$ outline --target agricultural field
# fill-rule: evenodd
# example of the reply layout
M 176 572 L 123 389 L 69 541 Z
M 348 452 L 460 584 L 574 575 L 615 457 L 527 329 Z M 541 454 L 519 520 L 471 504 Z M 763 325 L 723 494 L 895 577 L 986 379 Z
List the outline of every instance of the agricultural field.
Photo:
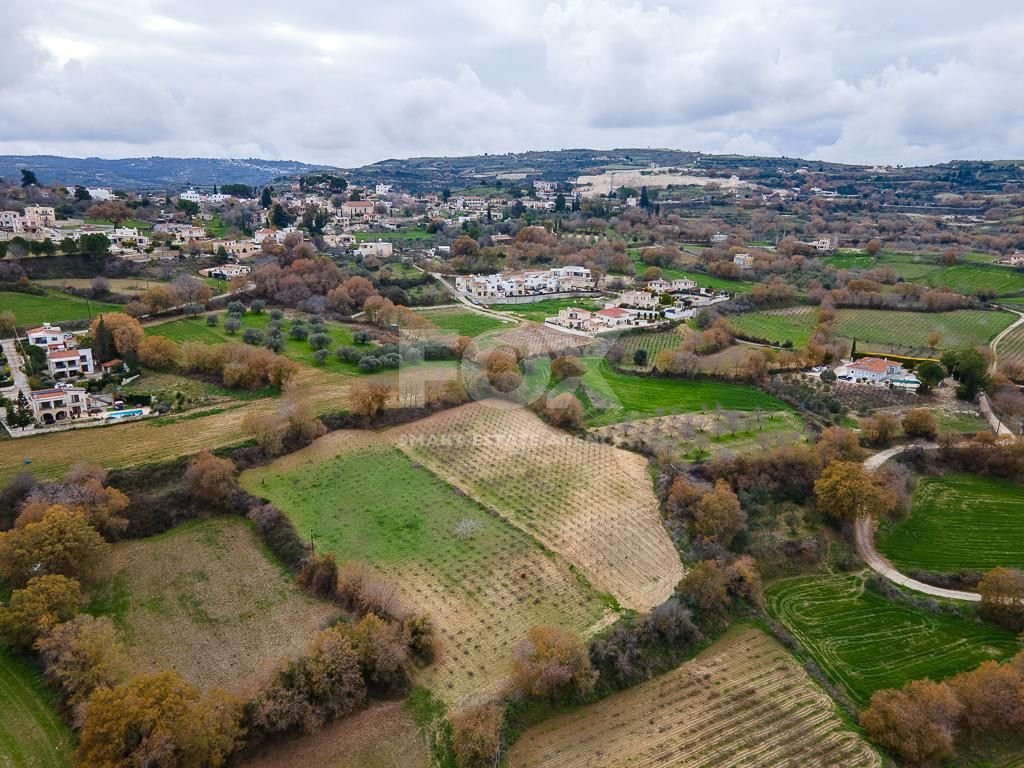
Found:
M 1024 292 L 1024 272 L 993 264 L 991 255 L 974 253 L 966 254 L 964 260 L 968 262 L 946 266 L 938 262 L 939 254 L 920 254 L 883 251 L 876 260 L 867 255 L 840 251 L 836 255 L 824 258 L 823 262 L 838 269 L 870 269 L 874 267 L 890 267 L 903 279 L 936 288 L 946 288 L 965 295 L 986 294 L 1001 296 L 1010 296 Z
M 179 343 L 196 342 L 211 344 L 242 341 L 242 335 L 247 328 L 254 328 L 264 332 L 271 319 L 268 313 L 255 314 L 247 313 L 243 315 L 241 329 L 233 336 L 224 329 L 223 324 L 226 313 L 217 313 L 219 319 L 218 326 L 207 326 L 205 314 L 190 318 L 184 318 L 146 327 L 147 334 L 167 337 Z M 333 353 L 339 346 L 353 345 L 352 328 L 342 323 L 328 322 L 325 331 L 332 340 L 327 349 L 329 354 L 324 364 L 318 368 L 332 373 L 353 374 L 360 373 L 357 365 L 339 360 Z M 292 339 L 287 333 L 292 324 L 287 317 L 282 325 L 285 338 L 284 355 L 304 365 L 315 366 L 314 351 L 307 341 Z
M 392 701 L 372 705 L 365 710 L 300 739 L 265 745 L 258 749 L 255 756 L 241 764 L 242 768 L 343 768 L 428 768 L 429 762 L 427 747 L 412 717 L 402 702 Z
M 582 392 L 576 392 L 584 404 L 588 426 L 596 427 L 639 418 L 685 412 L 710 412 L 719 407 L 725 410 L 748 411 L 779 411 L 790 410 L 785 404 L 764 392 L 751 386 L 708 379 L 693 380 L 650 376 L 637 376 L 616 372 L 604 359 L 588 357 L 583 359 L 588 369 L 582 378 Z M 559 390 L 556 386 L 552 394 Z
M 600 443 L 579 440 L 547 426 L 528 410 L 500 401 L 484 401 L 453 409 L 395 430 L 400 447 L 409 455 L 573 564 L 597 589 L 611 594 L 622 606 L 640 610 L 650 608 L 668 598 L 683 572 L 678 555 L 664 528 L 644 458 Z
M 99 301 L 89 300 L 50 289 L 45 296 L 19 292 L 0 292 L 0 309 L 14 311 L 17 325 L 22 328 L 28 328 L 40 325 L 44 322 L 59 323 L 75 321 L 85 321 L 99 313 L 110 311 L 123 311 L 123 306 Z
M 441 660 L 423 673 L 420 682 L 432 688 L 439 696 L 453 703 L 497 685 L 511 670 L 512 651 L 532 625 L 549 624 L 565 626 L 586 635 L 613 615 L 599 595 L 579 580 L 559 556 L 546 553 L 529 536 L 495 516 L 399 451 L 390 441 L 399 436 L 393 432 L 383 436 L 358 432 L 333 432 L 303 450 L 243 474 L 242 485 L 252 493 L 269 498 L 287 514 L 299 531 L 313 536 L 316 548 L 334 554 L 339 561 L 363 560 L 399 585 L 403 604 L 414 610 L 425 610 L 434 616 L 442 643 Z
M 233 516 L 183 524 L 165 533 L 144 539 L 117 543 L 106 559 L 99 584 L 90 591 L 87 609 L 93 614 L 110 616 L 119 629 L 127 649 L 125 665 L 129 674 L 151 673 L 172 668 L 190 682 L 203 688 L 218 687 L 239 694 L 249 694 L 268 678 L 279 662 L 302 653 L 310 637 L 339 613 L 335 605 L 310 598 L 264 548 L 250 522 Z
M 488 305 L 489 309 L 510 314 L 523 319 L 541 323 L 548 317 L 556 316 L 561 309 L 577 307 L 590 311 L 594 311 L 604 308 L 604 303 L 589 297 L 582 296 L 577 298 L 547 299 L 530 303 L 516 304 L 496 304 Z
M 736 628 L 693 659 L 673 671 L 591 705 L 548 720 L 527 730 L 511 748 L 507 763 L 510 768 L 715 768 L 722 766 L 782 766 L 863 768 L 881 766 L 881 758 L 864 740 L 845 725 L 831 700 L 776 641 L 751 626 Z
M 846 308 L 837 310 L 836 333 L 841 337 L 857 340 L 859 350 L 873 349 L 877 351 L 922 351 L 933 354 L 937 350 L 984 345 L 1015 320 L 1010 313 L 979 310 L 956 310 L 951 312 L 933 313 Z M 817 323 L 817 307 L 799 306 L 730 316 L 729 321 L 740 333 L 778 343 L 790 341 L 797 347 L 804 346 Z M 939 334 L 940 340 L 935 351 L 928 348 L 928 338 L 933 333 Z M 893 328 L 899 328 L 900 344 L 893 344 Z
M 374 242 L 380 238 L 386 242 L 401 240 L 406 241 L 426 240 L 435 236 L 422 229 L 412 229 L 408 230 L 380 232 L 367 232 L 359 231 L 354 233 L 357 242 Z
M 1000 340 L 997 346 L 998 358 L 1001 364 L 1003 362 L 1018 364 L 1024 364 L 1024 323 L 1012 330 Z
M 461 335 L 474 337 L 496 329 L 509 327 L 509 323 L 493 317 L 458 308 L 446 308 L 421 312 L 421 316 L 440 330 L 453 332 Z
M 1021 649 L 1021 643 L 1008 631 L 969 619 L 933 613 L 891 601 L 866 587 L 865 574 L 808 576 L 781 580 L 771 584 L 764 591 L 769 612 L 782 623 L 834 683 L 843 689 L 858 706 L 865 706 L 873 692 L 882 689 L 900 687 L 909 680 L 928 677 L 936 681 L 967 670 L 988 659 L 1005 660 Z
M 0 765 L 4 768 L 66 768 L 72 764 L 73 738 L 69 729 L 58 716 L 54 708 L 54 697 L 44 686 L 41 675 L 22 661 L 12 656 L 4 646 L 0 645 Z
M 876 546 L 897 568 L 906 571 L 915 569 L 944 572 L 985 571 L 998 566 L 1024 568 L 1024 486 L 999 478 L 957 474 L 921 478 L 915 491 L 910 516 L 905 520 L 883 526 L 876 536 Z
M 262 398 L 226 411 L 213 410 L 201 416 L 190 414 L 188 419 L 177 417 L 173 421 L 147 420 L 118 425 L 102 426 L 0 441 L 0 482 L 5 482 L 20 472 L 30 470 L 37 479 L 52 479 L 62 474 L 70 466 L 86 457 L 110 469 L 145 463 L 165 461 L 180 456 L 241 443 L 247 438 L 240 426 L 246 413 L 274 411 L 281 406 L 279 398 Z M 338 410 L 347 405 L 348 380 L 311 369 L 303 369 L 294 381 L 296 396 L 308 401 L 319 412 Z M 434 363 L 417 366 L 408 372 L 403 371 L 400 383 L 414 390 L 420 377 L 439 371 L 449 371 L 452 367 Z M 393 383 L 398 379 L 396 371 L 375 378 Z
M 564 351 L 582 348 L 590 345 L 593 340 L 588 337 L 571 334 L 543 325 L 530 323 L 524 323 L 512 329 L 493 333 L 476 340 L 479 347 L 485 349 L 503 346 L 510 346 L 516 348 L 524 358 L 545 357 L 560 354 Z
M 591 429 L 591 434 L 611 439 L 614 444 L 623 447 L 643 443 L 649 446 L 664 446 L 686 460 L 695 461 L 725 451 L 737 454 L 764 451 L 809 440 L 806 427 L 798 415 L 790 411 L 762 413 L 734 411 L 682 414 L 643 419 Z
M 622 365 L 631 367 L 633 363 L 633 356 L 637 350 L 644 349 L 648 355 L 648 364 L 643 369 L 650 369 L 658 353 L 664 350 L 674 350 L 680 348 L 687 329 L 684 325 L 668 330 L 625 334 L 616 339 L 616 345 L 624 350 Z
M 146 291 L 149 286 L 164 283 L 163 281 L 141 277 L 130 277 L 126 278 L 106 278 L 112 292 L 126 294 L 137 294 Z M 33 284 L 57 290 L 68 288 L 82 290 L 91 289 L 92 278 L 60 278 L 60 279 L 33 280 Z

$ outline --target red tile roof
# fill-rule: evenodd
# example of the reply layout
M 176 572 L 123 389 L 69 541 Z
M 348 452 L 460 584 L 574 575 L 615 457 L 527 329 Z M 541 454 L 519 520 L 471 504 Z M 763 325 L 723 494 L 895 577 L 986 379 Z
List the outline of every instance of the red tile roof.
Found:
M 48 354 L 48 359 L 58 360 L 61 359 L 78 359 L 80 355 L 80 351 L 76 349 L 66 350 L 51 350 Z
M 629 317 L 630 313 L 625 310 L 615 307 L 617 308 L 608 308 L 597 311 L 596 314 L 605 317 L 614 318 Z
M 863 369 L 880 374 L 884 374 L 893 363 L 885 359 L 868 357 L 869 358 L 863 358 L 852 363 L 850 367 Z

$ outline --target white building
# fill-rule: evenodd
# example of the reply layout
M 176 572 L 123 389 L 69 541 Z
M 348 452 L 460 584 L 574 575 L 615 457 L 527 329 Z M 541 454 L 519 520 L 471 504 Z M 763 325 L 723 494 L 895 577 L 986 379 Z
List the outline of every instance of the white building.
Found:
M 179 194 L 179 199 L 199 204 L 202 200 L 201 194 L 192 188 L 189 188 L 188 190 Z
M 390 194 L 392 189 L 392 184 L 378 183 L 375 186 L 375 195 L 385 195 Z
M 88 187 L 87 190 L 92 200 L 99 201 L 109 201 L 114 199 L 114 194 L 112 190 L 108 188 L 96 188 Z
M 364 242 L 359 244 L 357 251 L 361 258 L 371 257 L 390 258 L 393 254 L 393 244 L 379 240 L 375 242 Z
M 808 243 L 813 246 L 817 252 L 829 252 L 833 250 L 833 247 L 831 238 L 821 238 Z
M 347 201 L 342 204 L 342 215 L 351 218 L 365 218 L 374 214 L 375 206 L 374 202 L 359 200 L 357 201 Z
M 88 410 L 88 395 L 84 388 L 72 386 L 62 386 L 51 389 L 37 390 L 30 393 L 29 400 L 36 421 L 41 424 L 47 425 L 78 418 L 86 414 Z
M 656 309 L 660 306 L 658 297 L 646 291 L 635 290 L 631 290 L 622 293 L 617 300 L 617 305 L 635 307 L 643 309 Z
M 24 214 L 24 222 L 26 227 L 32 229 L 37 229 L 56 226 L 56 216 L 54 207 L 40 206 L 26 206 Z
M 29 344 L 47 349 L 66 349 L 66 338 L 72 334 L 65 334 L 59 326 L 53 326 L 49 323 L 44 323 L 43 325 L 35 328 L 29 329 L 26 334 Z
M 751 269 L 754 264 L 754 257 L 749 253 L 736 253 L 733 258 L 733 263 L 742 269 Z
M 199 270 L 199 275 L 219 279 L 231 279 L 249 274 L 252 268 L 248 265 L 236 264 L 225 264 L 214 267 Z
M 535 180 L 533 183 L 533 187 L 537 195 L 542 198 L 557 196 L 558 188 L 558 182 L 541 180 Z
M 149 238 L 140 234 L 137 228 L 120 227 L 122 228 L 115 228 L 107 234 L 112 243 L 123 247 L 128 246 L 143 248 L 149 245 Z
M 592 318 L 592 313 L 586 310 L 574 307 L 570 307 L 559 310 L 558 316 L 553 318 L 547 318 L 547 322 L 553 323 L 562 327 L 577 330 L 589 330 Z
M 647 283 L 647 289 L 658 294 L 667 293 L 673 293 L 693 291 L 697 288 L 696 282 L 688 278 L 679 278 L 670 281 L 660 278 Z
M 905 370 L 901 364 L 881 358 L 868 357 L 846 362 L 836 368 L 834 372 L 839 379 L 856 383 L 883 385 L 888 385 L 895 388 L 916 390 L 920 384 L 919 380 L 912 374 Z
M 0 210 L 0 230 L 4 230 L 16 233 L 20 233 L 24 231 L 24 218 L 20 212 L 8 210 Z
M 96 372 L 91 349 L 87 348 L 73 348 L 69 349 L 58 349 L 49 351 L 47 357 L 47 366 L 50 376 L 55 379 L 69 378 L 92 375 Z

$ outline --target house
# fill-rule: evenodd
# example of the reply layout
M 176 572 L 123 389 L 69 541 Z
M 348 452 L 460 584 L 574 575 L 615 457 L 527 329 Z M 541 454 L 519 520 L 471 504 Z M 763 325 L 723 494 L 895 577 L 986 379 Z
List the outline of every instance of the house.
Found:
M 698 286 L 693 280 L 686 278 L 680 278 L 669 281 L 662 278 L 647 282 L 647 290 L 652 291 L 658 294 L 684 292 L 695 290 Z
M 722 243 L 728 241 L 730 235 L 726 233 L 717 232 L 711 236 L 710 241 L 713 243 Z
M 36 421 L 41 424 L 47 425 L 78 418 L 88 412 L 88 397 L 85 388 L 73 386 L 62 386 L 50 389 L 36 390 L 30 393 L 29 400 Z
M 248 265 L 236 264 L 231 263 L 199 270 L 199 275 L 219 279 L 229 280 L 241 276 L 249 274 L 252 268 Z
M 345 201 L 342 205 L 342 215 L 351 218 L 362 218 L 373 215 L 375 207 L 374 202 L 361 200 L 351 201 Z
M 109 201 L 114 199 L 114 195 L 112 190 L 108 188 L 100 188 L 86 187 L 87 191 L 91 199 L 95 201 Z
M 107 234 L 112 243 L 122 246 L 131 246 L 141 248 L 147 247 L 150 239 L 140 234 L 138 228 L 120 227 L 114 229 Z
M 339 234 L 324 234 L 323 238 L 326 246 L 330 248 L 335 248 L 347 246 L 355 243 L 355 236 L 348 233 L 343 233 Z
M 1001 265 L 1016 267 L 1024 266 L 1024 252 L 1018 251 L 1006 257 L 998 262 Z M 0 212 L 0 228 L 3 228 L 3 221 L 2 217 L 5 212 Z
M 832 238 L 821 238 L 808 243 L 818 252 L 829 252 L 834 250 Z
M 66 340 L 65 335 L 59 326 L 53 326 L 49 323 L 44 323 L 42 326 L 34 328 L 28 330 L 26 336 L 30 344 L 48 349 L 66 349 Z
M 634 318 L 634 314 L 622 308 L 615 307 L 603 309 L 594 313 L 592 319 L 592 327 L 599 328 L 606 328 L 610 329 L 614 328 L 625 327 L 635 323 L 631 322 Z
M 70 378 L 85 375 L 91 375 L 96 372 L 91 349 L 87 348 L 72 348 L 70 349 L 58 349 L 49 351 L 47 355 L 47 366 L 50 376 L 55 379 Z
M 27 228 L 36 229 L 51 227 L 56 226 L 56 216 L 54 207 L 40 206 L 26 206 L 24 214 L 24 223 Z
M 535 180 L 532 184 L 537 195 L 542 198 L 551 197 L 556 197 L 558 190 L 558 182 L 541 180 Z
M 392 184 L 378 183 L 375 186 L 375 195 L 385 195 L 390 194 L 392 189 Z
M 179 194 L 179 200 L 182 200 L 199 204 L 202 200 L 201 194 L 190 187 L 188 190 Z
M 16 233 L 23 232 L 25 224 L 23 215 L 17 211 L 5 210 L 0 210 L 0 230 L 4 230 Z
M 375 242 L 366 242 L 358 244 L 357 253 L 363 258 L 373 256 L 381 258 L 390 258 L 393 254 L 393 244 L 379 240 Z
M 577 330 L 589 330 L 591 323 L 592 315 L 589 311 L 574 307 L 560 309 L 557 317 L 547 318 L 547 322 L 552 323 L 565 328 Z
M 871 357 L 867 357 L 842 364 L 835 369 L 836 376 L 841 380 L 867 384 L 888 385 L 896 388 L 916 390 L 920 382 L 914 375 L 905 370 L 901 364 L 881 358 Z
M 736 253 L 733 258 L 733 263 L 742 269 L 752 269 L 754 262 L 754 257 L 749 253 Z
M 514 238 L 509 235 L 500 233 L 491 235 L 491 241 L 494 246 L 504 245 L 513 242 Z
M 617 301 L 618 306 L 627 306 L 645 309 L 656 309 L 660 306 L 658 297 L 646 291 L 634 290 L 622 292 Z

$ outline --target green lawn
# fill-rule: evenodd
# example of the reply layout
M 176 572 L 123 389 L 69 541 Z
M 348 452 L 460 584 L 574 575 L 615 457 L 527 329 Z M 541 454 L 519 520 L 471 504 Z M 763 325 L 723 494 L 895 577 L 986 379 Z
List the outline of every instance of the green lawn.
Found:
M 864 707 L 874 691 L 901 686 L 910 680 L 926 677 L 939 680 L 972 668 L 987 659 L 1007 659 L 1021 649 L 1021 644 L 1012 633 L 980 622 L 927 612 L 889 600 L 865 588 L 864 575 L 818 575 L 782 580 L 769 585 L 764 592 L 769 612 L 785 625 L 831 680 L 845 690 L 855 703 Z
M 455 332 L 461 335 L 474 337 L 499 328 L 509 328 L 510 324 L 497 319 L 470 311 L 458 309 L 443 309 L 424 312 L 420 315 L 430 321 L 433 325 L 442 330 Z
M 911 516 L 905 520 L 882 528 L 877 535 L 877 547 L 901 570 L 919 569 L 944 572 L 983 571 L 999 566 L 1024 568 L 1024 486 L 998 478 L 957 474 L 921 479 L 914 495 Z
M 543 322 L 548 317 L 556 316 L 561 309 L 572 307 L 579 307 L 592 312 L 604 308 L 604 303 L 587 297 L 578 297 L 580 298 L 547 299 L 530 303 L 518 304 L 499 304 L 487 305 L 490 309 L 509 313 L 525 319 L 537 322 Z
M 43 685 L 41 675 L 20 660 L 12 656 L 8 650 L 0 645 L 0 765 L 4 768 L 59 768 L 70 765 L 73 745 L 71 732 L 59 718 L 53 707 L 53 696 Z
M 109 311 L 123 311 L 123 306 L 86 299 L 55 291 L 48 291 L 45 296 L 16 292 L 0 292 L 0 311 L 9 310 L 14 312 L 18 326 L 26 328 L 37 326 L 45 322 L 57 323 L 73 321 L 87 320 L 99 313 Z
M 154 225 L 150 222 L 138 219 L 128 219 L 120 223 L 119 227 L 128 228 L 136 228 L 140 230 L 151 230 Z M 108 226 L 113 227 L 114 223 L 110 220 L 98 218 L 85 218 L 85 224 L 92 226 Z
M 250 328 L 265 330 L 271 319 L 268 312 L 258 314 L 246 313 L 242 318 L 242 327 L 233 337 L 224 330 L 225 313 L 220 312 L 217 326 L 207 326 L 205 314 L 192 318 L 185 318 L 147 327 L 147 334 L 170 338 L 179 343 L 194 342 L 214 344 L 232 341 L 240 343 L 245 329 Z M 328 322 L 327 332 L 331 339 L 327 361 L 321 367 L 325 370 L 346 373 L 359 373 L 357 365 L 338 360 L 333 352 L 340 346 L 353 344 L 352 330 L 342 323 Z M 283 324 L 285 340 L 284 355 L 300 363 L 311 366 L 315 365 L 314 352 L 307 340 L 294 340 L 288 334 L 291 322 L 286 318 Z
M 584 358 L 587 370 L 583 377 L 582 390 L 576 393 L 584 404 L 588 426 L 596 427 L 639 418 L 685 412 L 712 411 L 719 407 L 726 411 L 790 411 L 789 407 L 777 399 L 760 390 L 750 386 L 709 379 L 692 380 L 631 375 L 617 372 L 602 358 Z M 531 380 L 542 385 L 546 382 L 547 361 L 538 361 Z M 560 390 L 557 385 L 548 395 L 553 396 Z
M 413 230 L 374 232 L 358 232 L 354 233 L 357 242 L 375 241 L 380 239 L 386 242 L 401 240 L 426 240 L 435 236 L 421 229 L 411 229 Z
M 979 310 L 957 310 L 949 312 L 935 313 L 864 309 L 838 309 L 835 332 L 840 336 L 866 344 L 881 351 L 928 351 L 928 338 L 933 333 L 940 334 L 939 349 L 984 345 L 1015 320 L 1010 313 Z M 790 341 L 797 347 L 804 346 L 817 323 L 818 307 L 798 306 L 784 309 L 747 313 L 729 316 L 729 323 L 742 334 L 779 343 Z

